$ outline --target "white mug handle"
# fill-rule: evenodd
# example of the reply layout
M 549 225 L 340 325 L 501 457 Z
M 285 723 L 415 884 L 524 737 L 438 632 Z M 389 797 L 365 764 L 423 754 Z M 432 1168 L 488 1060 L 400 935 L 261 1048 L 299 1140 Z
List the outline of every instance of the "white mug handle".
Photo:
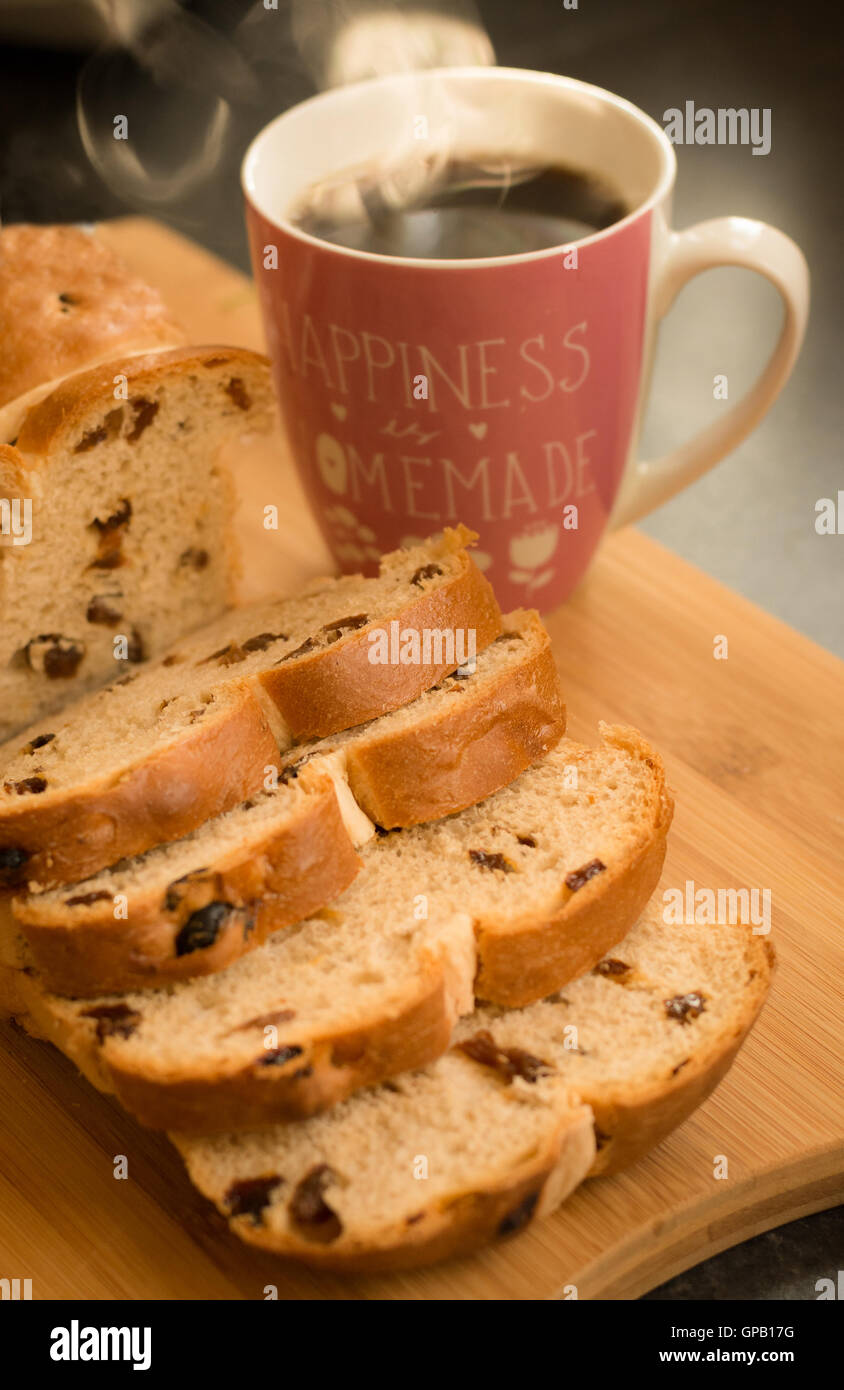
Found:
M 658 320 L 665 316 L 681 288 L 698 272 L 718 266 L 736 266 L 762 273 L 778 290 L 784 302 L 785 320 L 778 342 L 759 379 L 722 419 L 702 429 L 685 444 L 657 460 L 632 464 L 623 478 L 610 521 L 612 529 L 637 521 L 704 473 L 744 439 L 767 412 L 787 380 L 798 355 L 806 327 L 809 305 L 809 271 L 801 250 L 787 235 L 761 222 L 737 217 L 725 217 L 704 222 L 680 232 L 670 233 L 664 265 L 655 291 L 655 313 Z

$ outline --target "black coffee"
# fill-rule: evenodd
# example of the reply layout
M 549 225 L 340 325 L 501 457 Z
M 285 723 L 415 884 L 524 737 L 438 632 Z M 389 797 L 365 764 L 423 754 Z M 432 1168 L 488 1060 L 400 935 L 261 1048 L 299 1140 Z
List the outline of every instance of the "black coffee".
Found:
M 313 186 L 296 203 L 289 215 L 294 225 L 316 237 L 341 246 L 388 256 L 443 259 L 499 257 L 570 244 L 617 222 L 632 210 L 616 190 L 600 177 L 561 165 L 518 168 L 498 156 L 454 157 L 437 169 L 429 156 L 381 173 L 373 167 L 351 169 Z

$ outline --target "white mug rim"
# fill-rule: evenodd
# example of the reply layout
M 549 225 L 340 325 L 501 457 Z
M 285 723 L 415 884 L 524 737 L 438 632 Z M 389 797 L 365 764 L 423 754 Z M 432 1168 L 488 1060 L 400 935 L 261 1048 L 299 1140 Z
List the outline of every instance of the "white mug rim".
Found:
M 648 197 L 622 219 L 575 242 L 505 256 L 451 259 L 389 256 L 327 242 L 304 231 L 285 218 L 279 218 L 260 205 L 254 171 L 259 149 L 293 113 L 314 105 L 328 103 L 340 93 L 389 85 L 399 80 L 400 75 L 394 74 L 365 80 L 316 94 L 289 108 L 267 123 L 249 143 L 241 164 L 241 186 L 244 197 L 255 211 L 285 234 L 320 251 L 371 263 L 431 270 L 454 269 L 466 270 L 531 263 L 555 257 L 573 246 L 581 249 L 607 239 L 648 214 L 668 197 L 676 178 L 677 162 L 673 146 L 661 126 L 632 102 L 599 86 L 557 74 L 518 68 L 469 66 L 429 69 L 415 75 L 424 78 L 470 77 L 480 82 L 502 76 L 535 84 L 563 87 L 571 91 L 586 94 L 613 107 L 638 124 L 657 144 L 661 158 L 661 166 L 656 185 Z

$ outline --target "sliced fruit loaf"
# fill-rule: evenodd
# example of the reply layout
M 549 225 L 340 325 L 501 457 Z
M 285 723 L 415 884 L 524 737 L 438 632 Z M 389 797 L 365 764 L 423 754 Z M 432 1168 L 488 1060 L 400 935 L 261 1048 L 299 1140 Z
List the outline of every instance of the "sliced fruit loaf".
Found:
M 31 537 L 28 544 L 0 546 L 0 739 L 165 649 L 180 636 L 215 619 L 233 600 L 238 565 L 233 530 L 234 488 L 220 452 L 225 444 L 248 429 L 263 428 L 271 419 L 272 393 L 267 359 L 241 348 L 189 348 L 119 359 L 69 378 L 25 415 L 14 446 L 0 444 L 0 497 L 26 499 L 31 505 Z
M 634 730 L 603 727 L 603 745 L 595 750 L 564 739 L 545 759 L 482 803 L 444 820 L 379 836 L 362 849 L 363 870 L 330 908 L 276 935 L 222 972 L 160 990 L 69 1000 L 46 991 L 22 942 L 20 995 L 37 1028 L 148 1126 L 210 1131 L 301 1118 L 400 1071 L 424 1065 L 447 1049 L 457 1017 L 472 1010 L 475 994 L 506 1006 L 540 998 L 593 966 L 631 928 L 659 879 L 672 807 L 658 756 Z
M 359 861 L 351 845 L 365 843 L 379 826 L 410 825 L 459 810 L 505 785 L 555 745 L 565 732 L 565 713 L 548 636 L 536 613 L 520 610 L 505 617 L 505 631 L 477 657 L 474 672 L 457 672 L 404 708 L 328 739 L 300 746 L 281 759 L 278 789 L 206 823 L 186 838 L 147 852 L 79 883 L 14 900 L 13 909 L 46 988 L 61 994 L 84 995 L 158 986 L 182 978 L 214 972 L 261 943 L 273 931 L 298 921 L 328 902 L 349 884 Z
M 462 664 L 466 650 L 482 650 L 501 632 L 501 615 L 491 590 L 465 548 L 474 535 L 461 526 L 412 549 L 384 556 L 378 577 L 347 576 L 313 582 L 299 597 L 233 610 L 162 656 L 0 746 L 0 887 L 13 888 L 80 880 L 121 859 L 180 837 L 258 791 L 279 750 L 299 739 L 324 737 L 406 704 Z M 389 628 L 397 637 L 391 655 L 401 656 L 400 635 L 407 635 L 405 654 L 420 661 L 373 661 Z
M 729 1068 L 765 999 L 775 959 L 771 945 L 744 926 L 665 926 L 657 895 L 625 939 L 593 971 L 568 985 L 564 994 L 516 1011 L 481 1010 L 460 1023 L 453 1048 L 428 1068 L 356 1095 L 325 1115 L 291 1125 L 203 1139 L 172 1134 L 198 1190 L 211 1199 L 243 1241 L 310 1264 L 342 1270 L 384 1270 L 429 1263 L 518 1231 L 557 1207 L 582 1177 L 617 1171 L 651 1149 L 709 1095 Z

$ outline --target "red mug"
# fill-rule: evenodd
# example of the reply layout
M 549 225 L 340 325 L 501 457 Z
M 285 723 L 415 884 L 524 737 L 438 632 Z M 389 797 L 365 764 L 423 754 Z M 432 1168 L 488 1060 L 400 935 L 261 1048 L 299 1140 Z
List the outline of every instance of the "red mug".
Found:
M 296 106 L 269 124 L 253 141 L 244 159 L 243 178 L 251 253 L 282 414 L 300 475 L 326 541 L 342 570 L 372 570 L 382 553 L 461 520 L 481 535 L 477 557 L 504 608 L 525 604 L 547 611 L 567 597 L 583 575 L 604 531 L 642 517 L 711 467 L 755 426 L 784 386 L 800 348 L 808 312 L 808 271 L 801 251 L 786 235 L 760 222 L 725 216 L 676 233 L 670 229 L 670 203 L 677 169 L 673 148 L 662 128 L 630 103 L 602 89 L 556 75 L 500 68 L 462 68 L 377 79 L 327 92 Z M 321 241 L 290 223 L 289 211 L 307 187 L 344 169 L 383 161 L 420 131 L 459 150 L 504 152 L 523 162 L 563 163 L 598 174 L 621 193 L 630 215 L 568 246 L 483 259 L 431 260 L 378 255 Z M 786 314 L 778 343 L 756 384 L 716 423 L 664 458 L 644 464 L 636 456 L 658 326 L 682 286 L 697 272 L 726 264 L 765 274 L 782 295 Z

